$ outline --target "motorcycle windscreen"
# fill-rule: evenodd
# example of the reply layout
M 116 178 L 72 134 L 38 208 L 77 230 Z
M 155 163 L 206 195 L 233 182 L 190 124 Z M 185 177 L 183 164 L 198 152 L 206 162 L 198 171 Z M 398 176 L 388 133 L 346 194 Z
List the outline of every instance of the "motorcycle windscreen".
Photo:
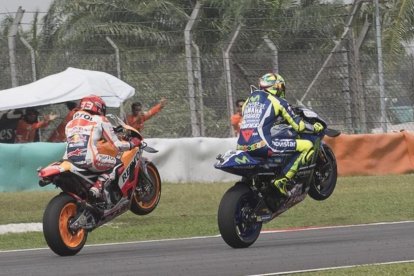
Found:
M 237 175 L 246 176 L 254 174 L 260 162 L 256 160 L 252 157 L 246 152 L 238 150 L 234 151 L 228 151 L 222 156 L 218 158 L 219 160 L 214 166 L 215 168 Z

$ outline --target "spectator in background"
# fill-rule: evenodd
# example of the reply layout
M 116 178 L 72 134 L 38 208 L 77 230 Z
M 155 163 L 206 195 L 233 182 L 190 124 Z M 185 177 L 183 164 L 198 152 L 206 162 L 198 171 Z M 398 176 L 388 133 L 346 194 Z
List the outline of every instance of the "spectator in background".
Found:
M 48 142 L 66 142 L 65 129 L 67 123 L 71 120 L 72 120 L 74 114 L 79 110 L 77 106 L 77 102 L 70 101 L 65 103 L 69 111 L 65 118 L 63 120 L 58 126 L 52 134 L 48 140 Z
M 12 110 L 0 111 L 0 143 L 14 143 L 15 141 L 16 131 L 17 125 L 23 114 L 22 110 L 18 109 L 19 110 Z
M 156 114 L 161 111 L 162 108 L 166 105 L 167 101 L 165 98 L 161 98 L 161 99 L 158 104 L 154 106 L 148 111 L 143 111 L 141 102 L 136 102 L 132 103 L 131 108 L 132 114 L 128 115 L 126 119 L 127 123 L 127 124 L 131 126 L 139 131 L 142 131 L 144 126 L 144 122 L 146 121 Z
M 20 119 L 17 125 L 16 134 L 16 138 L 15 143 L 23 143 L 34 142 L 39 141 L 38 133 L 38 129 L 47 127 L 50 121 L 54 120 L 58 116 L 55 114 L 51 114 L 44 116 L 44 120 L 38 121 L 39 112 L 34 108 L 27 108 L 24 115 L 22 119 Z
M 233 128 L 235 137 L 236 136 L 238 136 L 240 130 L 240 126 L 242 119 L 242 108 L 245 101 L 244 99 L 238 99 L 235 103 L 236 110 L 235 114 L 232 115 L 230 121 L 231 119 L 231 124 Z

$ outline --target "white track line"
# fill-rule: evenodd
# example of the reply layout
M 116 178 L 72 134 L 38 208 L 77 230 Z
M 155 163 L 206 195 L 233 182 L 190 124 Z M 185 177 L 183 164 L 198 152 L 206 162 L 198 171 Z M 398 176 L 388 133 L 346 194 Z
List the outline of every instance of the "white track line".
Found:
M 298 228 L 294 228 L 274 230 L 265 230 L 260 233 L 264 234 L 274 233 L 295 232 L 301 231 L 320 230 L 327 229 L 346 228 L 366 226 L 389 225 L 395 224 L 414 223 L 414 221 L 401 221 L 399 222 L 384 222 L 365 224 L 350 225 L 336 226 L 311 227 Z M 134 241 L 129 242 L 109 243 L 101 244 L 85 245 L 85 247 L 95 247 L 111 245 L 134 244 L 169 241 L 173 241 L 188 240 L 197 239 L 216 238 L 221 236 L 219 235 L 215 235 L 211 236 L 206 236 L 192 237 L 182 238 L 160 239 L 156 240 Z M 6 250 L 0 250 L 0 253 L 15 252 L 21 252 L 28 251 L 50 249 L 48 248 L 34 248 L 30 249 L 26 249 Z M 22 225 L 21 223 L 17 225 Z
M 409 220 L 407 221 L 387 222 L 370 223 L 364 224 L 347 225 L 331 226 L 310 227 L 296 227 L 284 229 L 266 230 L 261 231 L 261 233 L 278 233 L 291 232 L 308 231 L 313 230 L 334 229 L 340 228 L 361 227 L 367 226 L 388 225 L 399 224 L 410 223 L 414 223 L 414 221 Z
M 300 273 L 314 272 L 332 270 L 343 269 L 359 267 L 375 266 L 382 265 L 402 264 L 405 263 L 414 263 L 414 260 L 407 260 L 403 261 L 387 262 L 379 263 L 365 264 L 359 265 L 339 266 L 335 267 L 331 267 L 312 269 L 303 270 L 289 271 L 279 272 L 262 274 L 258 274 L 246 275 L 249 276 L 265 276 L 280 275 L 284 275 Z
M 115 245 L 136 244 L 146 243 L 157 242 L 176 241 L 187 240 L 202 239 L 213 238 L 217 238 L 222 236 L 220 235 L 215 235 L 213 236 L 202 236 L 194 237 L 178 238 L 164 239 L 154 240 L 134 241 L 127 242 L 109 243 L 99 244 L 85 245 L 85 247 L 96 247 L 107 246 Z M 39 250 L 46 250 L 44 249 L 51 250 L 48 248 L 34 248 L 30 249 L 23 249 L 7 250 L 3 250 L 5 251 L 0 250 L 0 253 L 17 252 L 21 252 Z

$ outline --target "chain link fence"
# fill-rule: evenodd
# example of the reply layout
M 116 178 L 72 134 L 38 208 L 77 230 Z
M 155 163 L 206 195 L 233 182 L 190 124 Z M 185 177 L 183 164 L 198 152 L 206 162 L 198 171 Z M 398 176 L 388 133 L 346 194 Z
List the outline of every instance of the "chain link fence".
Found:
M 414 55 L 406 55 L 402 60 L 394 60 L 393 65 L 386 66 L 384 71 L 385 89 L 385 100 L 380 97 L 378 81 L 377 53 L 375 49 L 375 27 L 370 23 L 365 33 L 348 33 L 342 41 L 340 49 L 332 51 L 337 42 L 325 37 L 324 45 L 331 46 L 317 48 L 301 47 L 301 41 L 312 42 L 316 37 L 290 37 L 291 42 L 287 48 L 282 38 L 274 36 L 266 30 L 249 29 L 249 18 L 245 23 L 241 25 L 237 36 L 233 33 L 220 43 L 211 44 L 192 41 L 190 58 L 186 52 L 184 36 L 182 40 L 168 47 L 162 46 L 126 46 L 116 37 L 110 37 L 119 48 L 120 72 L 117 71 L 117 60 L 113 47 L 102 37 L 98 38 L 101 44 L 99 48 L 36 49 L 36 59 L 37 79 L 63 71 L 68 67 L 103 71 L 116 76 L 120 73 L 122 79 L 136 88 L 136 95 L 124 104 L 125 112 L 130 113 L 130 104 L 135 101 L 140 101 L 148 109 L 163 97 L 168 98 L 168 104 L 161 112 L 146 122 L 143 132 L 145 137 L 173 138 L 194 136 L 194 128 L 200 136 L 215 137 L 230 137 L 232 133 L 229 120 L 235 100 L 247 98 L 250 92 L 250 85 L 256 85 L 259 77 L 267 72 L 276 71 L 285 78 L 287 89 L 287 99 L 293 104 L 303 104 L 313 109 L 327 120 L 331 128 L 338 129 L 346 133 L 369 133 L 398 131 L 402 129 L 414 130 L 413 94 L 414 88 Z M 17 40 L 17 65 L 19 86 L 33 81 L 30 52 Z M 1 47 L 0 62 L 0 89 L 11 88 L 10 74 L 7 47 Z M 42 114 L 53 110 L 61 115 L 63 119 L 67 111 L 63 104 L 42 108 Z M 57 120 L 42 132 L 44 140 L 59 122 Z M 385 101 L 386 123 L 381 118 L 381 100 Z M 188 61 L 191 57 L 193 83 L 189 83 Z M 192 32 L 194 36 L 212 31 L 195 28 Z M 234 42 L 229 49 L 229 42 L 234 36 Z M 358 46 L 358 36 L 363 38 Z M 183 34 L 183 30 L 178 30 L 177 35 Z M 408 52 L 413 52 L 413 48 L 407 47 Z M 392 59 L 385 55 L 384 60 Z M 345 17 L 342 13 L 338 17 Z

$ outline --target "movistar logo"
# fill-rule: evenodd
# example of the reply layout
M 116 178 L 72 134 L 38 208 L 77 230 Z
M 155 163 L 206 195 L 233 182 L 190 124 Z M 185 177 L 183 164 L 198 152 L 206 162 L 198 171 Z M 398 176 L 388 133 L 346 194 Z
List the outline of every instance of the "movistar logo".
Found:
M 247 156 L 243 156 L 242 158 L 237 157 L 235 158 L 235 162 L 238 164 L 245 164 L 249 162 L 250 161 Z
M 256 96 L 251 96 L 249 99 L 250 102 L 255 102 L 259 101 L 260 97 L 259 95 L 254 95 Z

